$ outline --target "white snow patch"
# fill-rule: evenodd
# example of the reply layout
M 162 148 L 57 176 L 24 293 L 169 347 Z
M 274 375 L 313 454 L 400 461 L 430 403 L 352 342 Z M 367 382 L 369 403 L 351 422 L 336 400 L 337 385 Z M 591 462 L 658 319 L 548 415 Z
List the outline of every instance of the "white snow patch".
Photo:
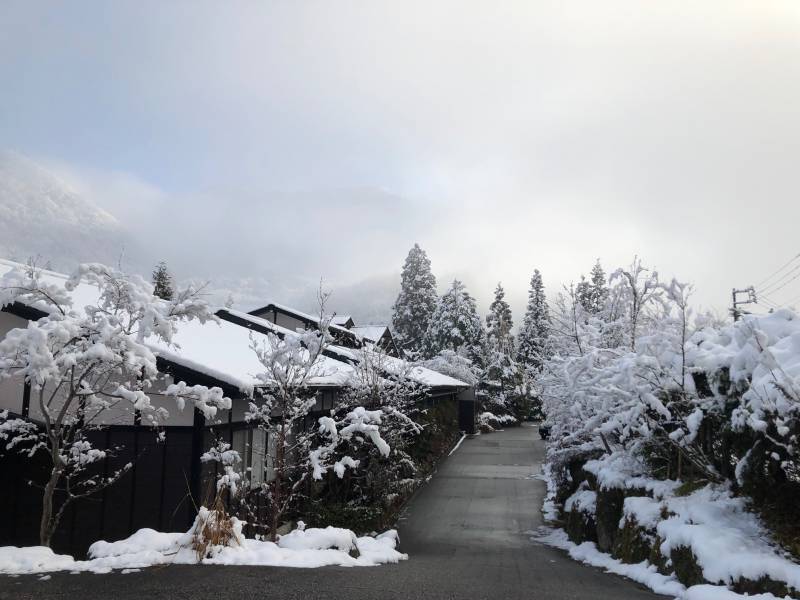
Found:
M 624 576 L 645 585 L 657 593 L 681 598 L 686 588 L 673 577 L 663 575 L 657 572 L 656 567 L 647 561 L 637 564 L 626 564 L 598 550 L 593 542 L 587 542 L 577 545 L 570 541 L 564 531 L 559 529 L 545 530 L 534 537 L 535 540 L 552 546 L 566 550 L 573 559 L 604 569 L 608 572 Z
M 351 530 L 329 527 L 322 529 L 296 530 L 280 538 L 277 543 L 241 538 L 239 545 L 213 548 L 207 557 L 198 562 L 204 564 L 294 567 L 309 568 L 328 566 L 372 566 L 406 560 L 408 556 L 396 550 L 399 540 L 396 531 L 391 530 L 374 537 L 367 536 L 358 538 Z M 51 549 L 43 547 L 0 547 L 0 574 L 13 575 L 59 571 L 105 573 L 121 568 L 123 573 L 131 573 L 150 566 L 169 564 L 198 564 L 197 556 L 191 545 L 192 533 L 160 533 L 151 529 L 141 529 L 128 538 L 115 542 L 98 541 L 89 548 L 90 560 L 76 561 L 72 556 L 55 554 Z M 360 557 L 354 558 L 348 553 L 356 547 Z
M 686 588 L 673 576 L 665 576 L 657 572 L 656 567 L 647 561 L 636 564 L 626 564 L 598 550 L 593 542 L 585 542 L 579 545 L 570 541 L 563 530 L 542 528 L 531 539 L 567 551 L 571 558 L 593 566 L 601 568 L 608 572 L 626 577 L 646 586 L 656 593 L 674 597 L 679 600 L 780 600 L 770 593 L 750 595 L 738 594 L 723 586 L 703 584 Z
M 449 456 L 455 453 L 458 449 L 466 437 L 467 437 L 466 434 L 462 434 L 461 438 L 459 440 L 456 445 L 452 448 L 448 455 Z

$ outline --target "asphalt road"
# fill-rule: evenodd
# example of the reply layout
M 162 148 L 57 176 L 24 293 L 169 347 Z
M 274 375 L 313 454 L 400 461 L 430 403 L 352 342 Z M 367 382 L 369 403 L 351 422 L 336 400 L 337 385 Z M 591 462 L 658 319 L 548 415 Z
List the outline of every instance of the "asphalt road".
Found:
M 54 573 L 47 582 L 31 576 L 14 578 L 0 577 L 0 599 L 138 600 L 163 598 L 200 600 L 229 598 L 244 599 L 352 600 L 371 599 L 542 599 L 629 600 L 661 598 L 633 582 L 572 561 L 564 553 L 531 541 L 529 532 L 543 525 L 539 510 L 545 490 L 544 483 L 532 477 L 539 472 L 544 447 L 533 427 L 527 426 L 466 439 L 455 453 L 444 461 L 431 481 L 414 497 L 400 523 L 401 550 L 411 555 L 407 562 L 370 568 L 346 568 L 296 569 L 261 567 L 171 566 L 148 569 L 138 573 L 105 575 Z

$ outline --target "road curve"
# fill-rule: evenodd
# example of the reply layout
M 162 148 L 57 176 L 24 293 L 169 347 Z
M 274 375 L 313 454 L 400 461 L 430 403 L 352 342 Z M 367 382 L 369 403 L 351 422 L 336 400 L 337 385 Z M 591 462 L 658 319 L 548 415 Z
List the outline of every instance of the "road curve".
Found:
M 540 508 L 545 490 L 544 482 L 537 480 L 544 449 L 533 427 L 525 426 L 465 439 L 456 452 L 443 461 L 434 477 L 413 499 L 400 522 L 401 549 L 411 557 L 403 563 L 370 568 L 344 568 L 300 569 L 257 567 L 218 567 L 173 565 L 125 575 L 115 574 L 104 575 L 55 573 L 48 582 L 28 577 L 0 580 L 0 600 L 35 598 L 48 598 L 92 600 L 158 598 L 202 600 L 237 599 L 359 600 L 430 599 L 640 600 L 661 598 L 635 583 L 570 560 L 564 553 L 531 541 L 528 532 L 542 526 Z

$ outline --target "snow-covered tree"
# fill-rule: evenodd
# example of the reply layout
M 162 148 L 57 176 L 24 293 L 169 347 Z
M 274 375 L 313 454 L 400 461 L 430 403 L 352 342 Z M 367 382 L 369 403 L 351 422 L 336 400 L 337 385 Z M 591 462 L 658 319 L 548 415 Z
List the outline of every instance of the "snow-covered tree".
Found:
M 485 332 L 480 318 L 478 314 L 475 300 L 467 291 L 463 283 L 458 280 L 454 280 L 447 292 L 440 298 L 423 339 L 423 352 L 425 356 L 431 358 L 445 350 L 451 350 L 459 353 L 473 361 L 479 363 L 482 356 L 485 339 Z
M 353 370 L 330 415 L 320 422 L 321 439 L 316 440 L 312 463 L 314 479 L 321 480 L 326 472 L 332 471 L 337 477 L 326 478 L 327 499 L 353 506 L 374 506 L 380 504 L 389 494 L 405 494 L 408 483 L 413 482 L 418 467 L 409 452 L 411 442 L 423 430 L 418 421 L 422 414 L 418 401 L 426 392 L 425 386 L 417 382 L 412 376 L 416 366 L 389 356 L 380 348 L 366 347 L 357 352 Z M 347 464 L 358 469 L 358 475 L 344 485 L 338 485 Z M 354 420 L 369 416 L 369 422 L 364 422 L 364 427 L 354 425 Z M 331 434 L 335 427 L 339 434 Z
M 272 541 L 276 539 L 278 529 L 287 513 L 295 504 L 308 468 L 309 438 L 305 429 L 305 421 L 316 402 L 316 396 L 308 388 L 313 378 L 327 375 L 324 368 L 324 353 L 330 342 L 328 330 L 330 318 L 324 314 L 325 297 L 320 296 L 320 329 L 303 331 L 282 337 L 274 333 L 268 334 L 265 341 L 252 338 L 251 346 L 264 370 L 256 375 L 261 384 L 245 415 L 245 419 L 265 431 L 269 440 L 274 440 L 275 456 L 266 456 L 265 467 L 272 470 L 274 478 L 261 486 L 267 500 L 270 521 L 269 530 Z
M 577 285 L 575 285 L 574 291 L 577 299 L 585 311 L 589 312 L 591 305 L 591 289 L 589 281 L 587 281 L 585 275 L 582 274 L 580 280 Z
M 174 294 L 174 289 L 172 277 L 164 261 L 160 261 L 152 273 L 152 280 L 154 287 L 154 295 L 165 300 L 171 300 Z
M 510 307 L 504 298 L 505 294 L 502 285 L 498 284 L 490 310 L 486 318 L 487 326 L 487 338 L 481 363 L 482 367 L 478 395 L 482 402 L 483 420 L 488 421 L 511 414 L 516 418 L 521 418 L 523 409 L 520 405 L 520 386 L 522 379 L 521 367 L 514 358 L 514 342 L 511 330 L 513 323 L 512 313 Z
M 338 451 L 355 437 L 367 437 L 378 447 L 381 453 L 388 454 L 389 445 L 380 438 L 381 411 L 368 411 L 358 405 L 338 418 L 326 417 L 319 419 L 319 429 L 307 428 L 307 420 L 317 401 L 316 394 L 309 389 L 313 379 L 334 375 L 326 366 L 325 353 L 331 342 L 329 331 L 331 316 L 326 314 L 325 305 L 329 294 L 319 291 L 319 329 L 300 331 L 293 335 L 268 334 L 265 340 L 252 339 L 251 347 L 265 370 L 255 375 L 261 384 L 245 415 L 245 419 L 265 431 L 269 440 L 274 440 L 275 456 L 266 456 L 266 466 L 274 475 L 271 481 L 262 484 L 262 492 L 267 500 L 269 519 L 269 533 L 274 542 L 281 523 L 297 507 L 309 476 L 320 478 L 331 467 L 338 477 L 343 477 L 346 469 L 358 467 L 358 461 L 346 454 L 334 459 Z
M 392 326 L 396 341 L 401 348 L 412 355 L 421 351 L 424 336 L 437 304 L 436 280 L 431 270 L 431 262 L 424 250 L 416 243 L 406 257 L 401 276 L 401 290 L 393 307 Z
M 605 273 L 598 258 L 590 273 L 589 290 L 584 307 L 591 313 L 596 315 L 601 313 L 605 310 L 608 293 L 608 287 Z
M 548 355 L 548 342 L 550 334 L 550 313 L 545 294 L 541 273 L 536 268 L 531 279 L 525 316 L 518 335 L 517 354 L 517 360 L 526 367 L 538 370 Z
M 505 298 L 505 291 L 499 282 L 494 293 L 495 295 L 486 319 L 488 339 L 505 351 L 510 352 L 513 345 L 513 336 L 510 334 L 513 327 L 513 320 L 511 308 Z
M 146 341 L 170 342 L 179 322 L 198 318 L 201 322 L 216 319 L 195 289 L 180 290 L 170 301 L 153 296 L 153 287 L 139 276 L 131 276 L 99 264 L 82 264 L 63 285 L 48 283 L 38 269 L 11 270 L 0 281 L 0 307 L 16 302 L 42 309 L 47 315 L 24 328 L 12 329 L 0 343 L 0 378 L 21 377 L 31 386 L 32 401 L 36 407 L 36 422 L 21 418 L 11 418 L 7 410 L 0 415 L 0 440 L 4 440 L 6 451 L 18 450 L 30 457 L 46 456 L 49 468 L 48 478 L 43 487 L 43 502 L 40 526 L 40 544 L 48 546 L 66 508 L 76 499 L 88 496 L 114 483 L 129 469 L 130 465 L 107 475 L 97 474 L 99 463 L 115 452 L 113 448 L 97 447 L 89 440 L 89 432 L 102 427 L 112 419 L 136 420 L 155 426 L 168 415 L 167 410 L 151 405 L 152 388 L 159 376 L 156 360 Z M 213 418 L 219 408 L 230 408 L 231 401 L 223 396 L 222 389 L 192 386 L 179 382 L 167 387 L 163 394 L 175 397 L 177 408 L 182 409 L 187 399 L 208 418 Z M 71 293 L 79 284 L 97 288 L 96 302 L 79 308 L 73 307 Z M 56 491 L 63 500 L 56 506 Z
M 420 365 L 442 374 L 449 376 L 471 385 L 476 385 L 480 379 L 481 369 L 468 358 L 453 350 L 445 349 L 432 358 L 419 362 Z
M 647 310 L 648 306 L 660 296 L 663 290 L 659 282 L 658 273 L 643 267 L 640 259 L 636 257 L 628 269 L 621 268 L 614 272 L 610 279 L 612 286 L 610 293 L 611 299 L 616 308 L 614 312 L 618 314 L 623 314 L 627 317 L 626 330 L 631 349 L 635 350 L 636 341 L 642 321 L 648 317 Z

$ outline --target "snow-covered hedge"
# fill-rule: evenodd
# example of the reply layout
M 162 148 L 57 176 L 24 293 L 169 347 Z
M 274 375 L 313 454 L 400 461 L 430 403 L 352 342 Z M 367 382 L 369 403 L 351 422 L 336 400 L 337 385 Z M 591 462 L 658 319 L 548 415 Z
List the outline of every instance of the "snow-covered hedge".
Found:
M 800 557 L 800 455 L 800 317 L 788 308 L 766 315 L 746 315 L 734 323 L 724 323 L 707 315 L 694 316 L 689 306 L 690 286 L 673 281 L 665 283 L 638 262 L 613 274 L 603 306 L 586 306 L 572 289 L 558 299 L 550 345 L 552 351 L 538 380 L 552 432 L 548 450 L 548 469 L 552 490 L 549 508 L 560 505 L 567 530 L 576 542 L 597 544 L 596 550 L 613 553 L 626 560 L 648 560 L 651 568 L 685 583 L 720 583 L 745 592 L 797 591 L 796 566 L 780 553 L 786 551 Z M 716 531 L 730 546 L 751 552 L 749 561 L 741 561 L 722 545 L 705 542 Z M 587 509 L 591 492 L 595 494 L 595 513 Z
M 647 465 L 620 451 L 590 462 L 583 467 L 586 478 L 563 504 L 562 511 L 566 531 L 550 532 L 542 539 L 567 550 L 576 558 L 633 578 L 662 593 L 690 597 L 709 585 L 750 593 L 772 593 L 778 596 L 797 597 L 800 590 L 800 566 L 771 541 L 771 535 L 758 517 L 748 510 L 747 499 L 734 494 L 728 485 L 710 483 L 692 488 L 677 481 L 660 481 L 649 478 Z M 611 538 L 603 545 L 600 529 L 604 520 L 610 522 Z

